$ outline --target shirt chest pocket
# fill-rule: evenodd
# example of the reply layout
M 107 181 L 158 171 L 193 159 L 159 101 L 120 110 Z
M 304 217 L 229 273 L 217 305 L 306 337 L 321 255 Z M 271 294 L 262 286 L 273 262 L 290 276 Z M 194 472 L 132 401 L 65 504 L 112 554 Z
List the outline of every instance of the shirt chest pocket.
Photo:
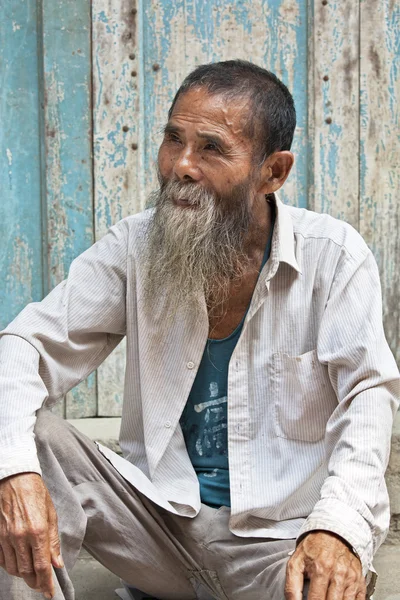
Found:
M 327 368 L 318 361 L 316 350 L 301 355 L 293 357 L 285 353 L 274 353 L 274 386 L 273 384 L 275 429 L 277 437 L 312 442 L 320 441 L 325 435 L 327 421 L 337 405 L 337 397 L 331 385 Z

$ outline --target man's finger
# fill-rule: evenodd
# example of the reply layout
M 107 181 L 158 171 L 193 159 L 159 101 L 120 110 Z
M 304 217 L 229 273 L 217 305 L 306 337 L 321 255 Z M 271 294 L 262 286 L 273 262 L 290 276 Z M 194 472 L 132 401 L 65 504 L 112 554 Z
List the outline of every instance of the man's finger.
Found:
M 310 586 L 308 596 L 308 600 L 327 600 L 327 596 L 329 583 L 329 579 L 326 575 L 318 574 L 308 574 L 310 581 Z
M 0 567 L 4 568 L 5 566 L 5 562 L 4 553 L 2 548 L 0 544 Z
M 343 600 L 362 600 L 360 599 L 365 600 L 365 591 L 363 596 L 359 597 L 357 595 L 359 589 L 359 585 L 357 583 L 353 583 L 353 584 L 347 587 L 344 593 Z
M 365 600 L 366 598 L 366 596 L 367 590 L 366 585 L 364 577 L 360 585 L 359 586 L 358 591 L 355 597 L 355 600 Z
M 61 554 L 57 554 L 57 552 L 51 554 L 51 562 L 54 567 L 59 568 L 63 568 L 65 565 L 62 557 Z
M 56 512 L 51 502 L 51 506 L 49 508 L 49 531 L 50 547 L 51 561 L 53 565 L 57 568 L 64 568 L 64 563 L 61 554 L 61 549 L 58 530 L 58 521 Z
M 31 548 L 26 544 L 21 544 L 16 547 L 15 550 L 16 555 L 18 572 L 20 577 L 24 579 L 28 586 L 34 589 L 37 587 L 36 576 L 34 569 Z
M 37 543 L 33 549 L 33 559 L 34 569 L 36 574 L 37 588 L 41 590 L 45 597 L 49 599 L 53 597 L 55 592 L 53 578 L 53 571 L 51 563 L 49 541 L 47 535 L 42 541 L 42 543 Z
M 304 577 L 303 568 L 301 564 L 293 560 L 289 560 L 286 571 L 285 596 L 285 600 L 302 600 L 302 594 L 304 582 Z
M 14 548 L 7 540 L 2 540 L 2 548 L 4 555 L 4 567 L 7 572 L 8 573 L 13 576 L 19 576 L 18 568 L 17 564 L 17 560 Z
M 333 581 L 329 586 L 327 596 L 327 600 L 344 600 L 345 584 L 344 579 L 339 579 L 341 580 Z M 354 598 L 351 598 L 351 600 L 354 600 Z
M 355 579 L 352 579 L 352 574 L 349 570 L 347 566 L 340 561 L 337 562 L 337 563 L 329 585 L 327 596 L 327 600 L 343 600 L 345 590 L 351 583 Z

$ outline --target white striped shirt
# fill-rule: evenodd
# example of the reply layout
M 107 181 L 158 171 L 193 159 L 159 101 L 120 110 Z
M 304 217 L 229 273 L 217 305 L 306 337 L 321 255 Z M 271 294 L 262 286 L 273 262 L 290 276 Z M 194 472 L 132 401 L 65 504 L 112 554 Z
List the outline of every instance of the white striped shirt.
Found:
M 345 223 L 305 210 L 286 207 L 277 198 L 277 215 L 270 258 L 261 272 L 239 340 L 230 361 L 228 381 L 228 439 L 231 497 L 230 531 L 244 537 L 294 538 L 313 529 L 331 530 L 346 539 L 360 555 L 366 573 L 377 548 L 384 539 L 390 521 L 384 473 L 389 458 L 391 428 L 399 391 L 398 370 L 383 333 L 379 276 L 373 256 L 357 232 Z M 121 473 L 151 499 L 174 512 L 192 517 L 200 510 L 199 484 L 187 453 L 179 422 L 209 335 L 205 302 L 203 319 L 194 319 L 182 311 L 170 322 L 164 340 L 157 339 L 158 324 L 163 320 L 163 290 L 153 303 L 151 319 L 142 304 L 144 276 L 142 233 L 151 213 L 146 212 L 121 220 L 107 235 L 72 262 L 68 279 L 56 287 L 42 302 L 29 304 L 0 335 L 0 478 L 24 471 L 40 472 L 33 433 L 36 411 L 45 403 L 50 406 L 97 367 L 126 335 L 127 353 L 124 400 L 120 442 L 125 459 L 101 448 Z

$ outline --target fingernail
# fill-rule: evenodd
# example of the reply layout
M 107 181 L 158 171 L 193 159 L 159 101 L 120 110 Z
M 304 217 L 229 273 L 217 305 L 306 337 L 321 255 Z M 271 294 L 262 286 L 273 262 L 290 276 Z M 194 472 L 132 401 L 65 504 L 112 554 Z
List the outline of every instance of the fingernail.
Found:
M 64 568 L 65 565 L 64 564 L 63 558 L 62 558 L 61 554 L 60 554 L 57 559 L 58 565 L 59 563 L 60 568 Z
M 46 599 L 49 600 L 53 599 L 52 598 L 52 595 L 48 593 L 46 593 L 44 594 Z

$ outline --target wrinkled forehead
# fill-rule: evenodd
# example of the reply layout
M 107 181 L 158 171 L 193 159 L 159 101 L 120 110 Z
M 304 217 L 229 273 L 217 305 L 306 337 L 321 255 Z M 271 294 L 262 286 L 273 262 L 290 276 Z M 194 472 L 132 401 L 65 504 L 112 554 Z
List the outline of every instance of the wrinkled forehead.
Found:
M 169 123 L 213 126 L 230 134 L 236 136 L 244 136 L 247 128 L 247 124 L 250 116 L 251 104 L 250 98 L 246 97 L 233 97 L 223 93 L 211 93 L 204 87 L 194 87 L 182 93 L 177 100 L 173 108 L 170 116 Z

